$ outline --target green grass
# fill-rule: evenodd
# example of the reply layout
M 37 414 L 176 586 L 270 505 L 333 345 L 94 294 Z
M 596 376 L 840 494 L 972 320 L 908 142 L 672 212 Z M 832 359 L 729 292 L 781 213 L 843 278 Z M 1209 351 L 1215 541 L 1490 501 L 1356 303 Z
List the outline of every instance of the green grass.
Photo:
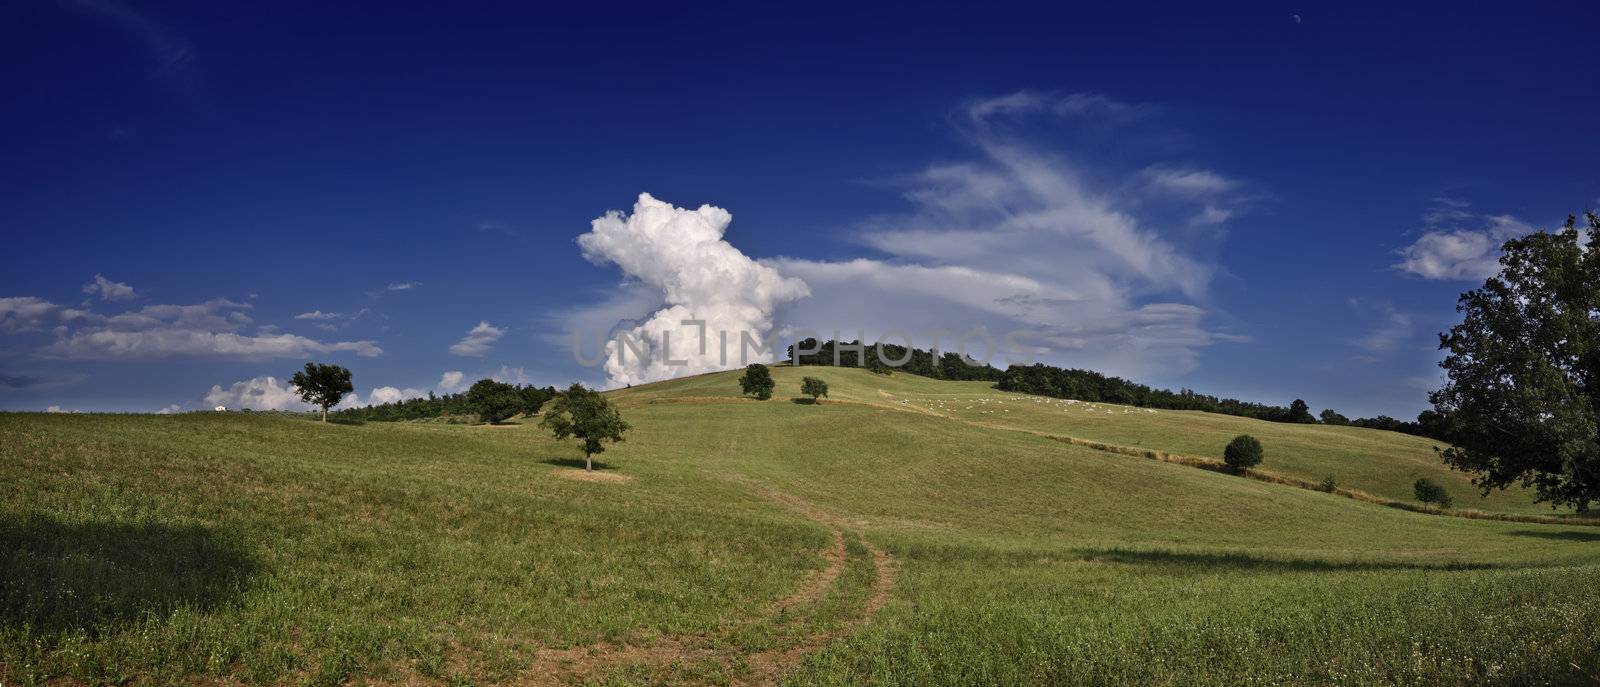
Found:
M 1426 446 L 1392 433 L 1285 426 L 1185 413 L 1115 414 L 1091 421 L 979 385 L 843 370 L 774 368 L 780 395 L 767 403 L 737 399 L 736 371 L 615 392 L 634 431 L 601 457 L 611 482 L 569 480 L 576 447 L 551 441 L 533 423 L 497 428 L 422 423 L 335 425 L 264 415 L 113 416 L 0 415 L 0 682 L 334 684 L 342 682 L 491 683 L 560 678 L 614 683 L 737 683 L 783 676 L 792 684 L 1534 684 L 1593 684 L 1600 665 L 1600 529 L 1434 516 L 1063 443 L 1038 431 L 1171 450 L 1249 425 L 1268 448 L 1267 468 L 1319 470 L 1317 440 L 1337 445 L 1340 483 L 1380 493 L 1419 470 Z M 833 403 L 791 404 L 801 373 L 827 378 Z M 832 582 L 777 612 L 777 601 L 812 587 L 830 569 Z M 835 568 L 823 557 L 837 529 L 847 550 Z M 891 575 L 873 568 L 874 548 L 892 557 Z
M 797 394 L 800 375 L 818 376 L 828 380 L 833 398 L 900 405 L 975 423 L 1062 435 L 1095 442 L 1220 461 L 1225 444 L 1242 433 L 1260 438 L 1267 451 L 1263 470 L 1316 483 L 1332 475 L 1339 486 L 1395 500 L 1413 501 L 1412 484 L 1424 476 L 1446 487 L 1460 508 L 1515 514 L 1548 515 L 1571 514 L 1534 501 L 1530 492 L 1518 488 L 1481 495 L 1467 475 L 1446 468 L 1435 449 L 1441 442 L 1392 432 L 1354 427 L 1285 424 L 1203 412 L 1150 410 L 1111 404 L 1071 403 L 1063 400 L 996 391 L 985 382 L 944 382 L 906 374 L 876 375 L 853 369 L 775 367 L 779 394 Z M 683 381 L 683 393 L 704 393 L 701 387 L 727 387 L 706 377 Z

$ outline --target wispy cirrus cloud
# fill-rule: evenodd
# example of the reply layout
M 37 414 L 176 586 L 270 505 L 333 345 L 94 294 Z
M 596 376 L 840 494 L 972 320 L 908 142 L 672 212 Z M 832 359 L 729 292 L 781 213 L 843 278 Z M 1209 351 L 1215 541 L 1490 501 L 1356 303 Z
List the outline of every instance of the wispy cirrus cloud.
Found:
M 149 55 L 155 65 L 154 76 L 188 98 L 196 97 L 195 49 L 191 43 L 164 23 L 148 14 L 116 0 L 58 0 L 61 7 L 105 22 L 114 27 L 139 44 Z
M 348 327 L 360 320 L 372 314 L 372 310 L 368 308 L 364 308 L 352 313 L 330 312 L 314 310 L 297 314 L 292 319 L 313 324 L 318 328 L 328 332 L 334 332 Z
M 1353 298 L 1350 302 L 1351 307 L 1359 311 L 1370 313 L 1379 321 L 1369 332 L 1353 342 L 1355 346 L 1373 356 L 1394 351 L 1410 339 L 1415 332 L 1412 316 L 1397 310 L 1389 303 L 1368 303 Z
M 1000 96 L 977 99 L 969 102 L 963 111 L 969 122 L 983 127 L 1001 118 L 1037 114 L 1045 114 L 1061 117 L 1073 117 L 1094 116 L 1125 118 L 1148 113 L 1150 108 L 1123 102 L 1101 94 L 1084 92 L 1060 94 L 1028 90 L 1023 90 Z
M 213 299 L 199 304 L 183 305 L 152 305 L 136 310 L 109 316 L 80 312 L 53 330 L 54 340 L 37 351 L 36 357 L 60 360 L 140 360 L 190 358 L 257 360 L 351 351 L 360 357 L 372 357 L 382 354 L 382 349 L 373 341 L 327 342 L 282 332 L 265 326 L 256 327 L 247 312 L 253 306 L 224 299 Z
M 977 124 L 964 132 L 975 154 L 971 159 L 934 164 L 900 181 L 911 211 L 897 216 L 877 217 L 865 227 L 864 242 L 888 257 L 842 263 L 785 259 L 771 261 L 783 272 L 804 278 L 814 295 L 788 309 L 784 322 L 824 330 L 831 321 L 850 339 L 863 330 L 870 340 L 890 326 L 904 332 L 977 327 L 997 339 L 1006 331 L 1026 331 L 1032 357 L 1085 365 L 1125 375 L 1179 374 L 1195 367 L 1200 348 L 1242 338 L 1206 328 L 1203 301 L 1216 267 L 1178 241 L 1195 216 L 1216 225 L 1233 217 L 1232 200 L 1247 184 L 1206 167 L 1155 160 L 1123 173 L 1111 165 L 1078 159 L 1026 134 L 1021 117 L 1046 115 L 1054 126 L 1074 127 L 1092 119 L 1098 131 L 1152 109 L 1120 103 L 1099 94 L 1052 96 L 1026 92 L 968 104 L 965 119 Z
M 112 281 L 97 273 L 91 282 L 84 284 L 81 289 L 84 294 L 97 295 L 102 301 L 124 301 L 136 298 L 135 290 L 129 284 Z

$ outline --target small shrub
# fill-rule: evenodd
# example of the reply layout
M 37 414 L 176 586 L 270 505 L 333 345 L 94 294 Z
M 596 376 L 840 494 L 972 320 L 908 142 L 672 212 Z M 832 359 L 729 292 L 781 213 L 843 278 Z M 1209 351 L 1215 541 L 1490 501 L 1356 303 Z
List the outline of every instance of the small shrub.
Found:
M 1443 508 L 1450 508 L 1453 504 L 1453 500 L 1444 487 L 1426 478 L 1419 478 L 1414 484 L 1414 492 L 1415 498 L 1425 504 L 1433 504 Z
M 1329 493 L 1334 493 L 1337 488 L 1335 477 L 1331 475 L 1326 477 L 1319 485 L 1320 490 Z
M 1231 441 L 1224 450 L 1224 461 L 1230 469 L 1236 472 L 1242 472 L 1261 463 L 1264 456 L 1263 448 L 1260 442 L 1250 435 L 1240 435 Z

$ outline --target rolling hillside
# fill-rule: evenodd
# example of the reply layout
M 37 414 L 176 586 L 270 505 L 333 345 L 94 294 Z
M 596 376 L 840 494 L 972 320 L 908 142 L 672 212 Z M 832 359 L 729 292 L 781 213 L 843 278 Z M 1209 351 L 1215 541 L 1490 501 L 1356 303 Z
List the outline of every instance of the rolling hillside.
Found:
M 1461 502 L 1471 493 L 1435 464 L 1426 441 L 1370 430 L 1284 426 L 1199 414 L 1073 408 L 965 384 L 853 370 L 778 368 L 779 397 L 765 403 L 737 398 L 736 372 L 708 375 L 613 392 L 633 430 L 605 454 L 595 476 L 572 469 L 582 453 L 529 425 L 494 428 L 439 424 L 328 425 L 272 415 L 0 415 L 1 682 L 171 683 L 854 684 L 1074 683 L 1579 684 L 1600 673 L 1600 528 L 1440 517 L 1066 443 L 1045 433 L 1209 457 L 1232 435 L 1248 430 L 1268 446 L 1267 468 L 1405 497 L 1414 474 L 1447 480 Z M 803 373 L 828 379 L 832 396 L 819 405 L 789 402 Z M 1504 493 L 1474 507 L 1537 513 Z
M 1253 434 L 1265 444 L 1268 458 L 1260 470 L 1313 482 L 1332 476 L 1339 486 L 1395 500 L 1413 501 L 1412 483 L 1421 476 L 1444 485 L 1455 498 L 1457 508 L 1532 515 L 1566 515 L 1572 512 L 1534 503 L 1530 492 L 1519 489 L 1480 494 L 1467 475 L 1445 467 L 1436 451 L 1439 441 L 1399 433 L 1355 427 L 1287 424 L 1203 412 L 1157 410 L 1101 403 L 1084 403 L 997 391 L 987 382 L 946 382 L 908 374 L 880 375 L 850 368 L 777 366 L 772 369 L 781 396 L 796 395 L 801 376 L 816 376 L 829 382 L 831 398 L 914 410 L 985 426 L 1014 429 L 1138 449 L 1151 449 L 1175 455 L 1219 460 L 1226 443 L 1239 434 Z M 654 398 L 666 396 L 738 396 L 737 373 L 723 373 L 673 381 L 618 393 L 620 398 Z

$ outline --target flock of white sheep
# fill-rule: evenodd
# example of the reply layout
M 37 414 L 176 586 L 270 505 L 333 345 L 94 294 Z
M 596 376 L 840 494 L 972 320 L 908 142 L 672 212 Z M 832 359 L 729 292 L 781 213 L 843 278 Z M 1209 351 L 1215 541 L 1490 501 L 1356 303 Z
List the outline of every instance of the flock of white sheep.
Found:
M 1064 414 L 1075 412 L 1114 415 L 1122 415 L 1140 412 L 1157 415 L 1157 410 L 1153 409 L 1086 402 L 1068 399 L 1023 396 L 1004 398 L 979 397 L 966 399 L 942 397 L 934 397 L 919 399 L 899 399 L 900 405 L 917 406 L 943 412 L 958 412 L 975 411 L 979 414 L 1009 413 L 1013 409 L 1004 407 L 1008 403 L 1031 403 L 1047 406 L 1058 406 Z

